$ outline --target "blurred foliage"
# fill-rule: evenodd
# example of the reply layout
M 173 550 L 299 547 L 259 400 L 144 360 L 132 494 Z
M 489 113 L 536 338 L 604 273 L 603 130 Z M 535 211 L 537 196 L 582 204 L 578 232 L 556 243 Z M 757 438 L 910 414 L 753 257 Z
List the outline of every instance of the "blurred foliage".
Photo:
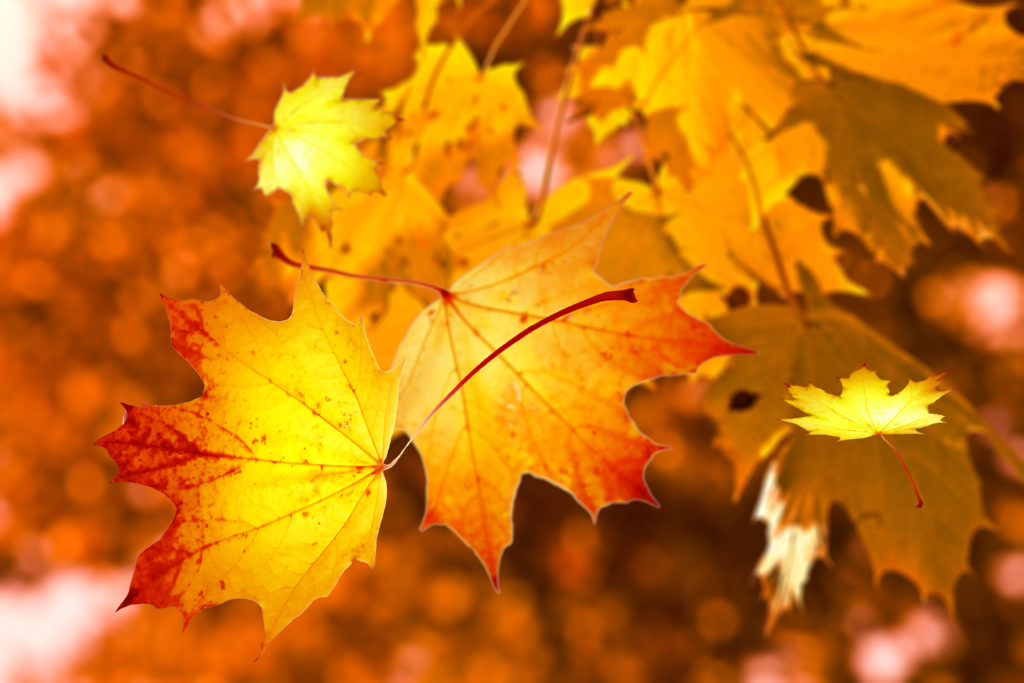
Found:
M 1012 581 L 1024 541 L 1024 485 L 978 441 L 972 448 L 994 530 L 978 533 L 950 615 L 935 605 L 922 606 L 913 582 L 890 572 L 875 584 L 863 544 L 841 508 L 830 510 L 829 564 L 814 565 L 802 610 L 782 616 L 774 633 L 762 633 L 766 609 L 752 572 L 764 544 L 764 526 L 751 520 L 759 475 L 734 498 L 732 465 L 713 445 L 716 426 L 700 409 L 704 382 L 669 378 L 632 389 L 627 402 L 640 429 L 669 448 L 654 458 L 647 477 L 661 510 L 635 504 L 606 509 L 595 526 L 566 493 L 527 477 L 514 510 L 515 541 L 505 556 L 502 593 L 495 595 L 471 551 L 444 528 L 416 531 L 424 510 L 422 467 L 409 453 L 391 473 L 376 569 L 356 565 L 255 663 L 260 624 L 253 604 L 236 601 L 201 613 L 184 634 L 177 612 L 142 607 L 94 616 L 109 629 L 67 673 L 55 659 L 51 677 L 101 681 L 568 680 L 840 680 L 868 675 L 873 643 L 908 643 L 939 632 L 941 648 L 917 649 L 912 670 L 920 680 L 1018 681 L 1024 674 L 1024 588 Z M 158 297 L 212 299 L 222 285 L 259 314 L 278 319 L 287 314 L 296 274 L 268 256 L 275 221 L 292 210 L 288 197 L 255 194 L 256 165 L 245 161 L 261 132 L 210 116 L 109 72 L 97 58 L 103 51 L 197 100 L 256 119 L 269 120 L 283 84 L 294 89 L 313 71 L 329 76 L 355 70 L 348 94 L 375 97 L 413 72 L 417 36 L 426 34 L 407 1 L 358 21 L 297 13 L 294 3 L 168 1 L 94 17 L 80 40 L 51 40 L 45 52 L 77 108 L 64 124 L 0 119 L 0 152 L 31 144 L 50 159 L 50 183 L 0 228 L 0 370 L 6 397 L 0 404 L 0 582 L 27 591 L 56 572 L 78 567 L 128 567 L 167 525 L 173 508 L 154 491 L 131 484 L 109 485 L 115 466 L 91 441 L 119 425 L 126 404 L 170 404 L 199 395 L 201 382 L 167 343 L 168 325 Z M 1024 458 L 1024 351 L 1019 344 L 994 345 L 963 310 L 971 310 L 966 288 L 942 289 L 969 269 L 1024 270 L 1024 85 L 1003 88 L 995 103 L 957 106 L 973 130 L 952 144 L 984 177 L 986 197 L 1010 250 L 985 249 L 946 231 L 923 204 L 915 209 L 929 239 L 901 279 L 875 262 L 864 246 L 849 234 L 830 239 L 846 272 L 869 296 L 837 298 L 844 307 L 930 366 L 948 370 L 947 381 L 980 408 Z M 518 78 L 538 112 L 558 88 L 577 28 L 556 35 L 560 15 L 555 2 L 531 1 L 498 53 L 497 61 L 522 60 Z M 442 4 L 435 39 L 459 34 L 480 61 L 516 2 Z M 561 161 L 575 176 L 595 171 L 623 157 L 627 133 L 598 145 L 586 128 L 568 126 Z M 469 204 L 458 187 L 443 197 L 451 212 Z M 799 187 L 810 203 L 822 192 L 812 184 Z M 740 306 L 751 294 L 738 289 L 728 302 Z

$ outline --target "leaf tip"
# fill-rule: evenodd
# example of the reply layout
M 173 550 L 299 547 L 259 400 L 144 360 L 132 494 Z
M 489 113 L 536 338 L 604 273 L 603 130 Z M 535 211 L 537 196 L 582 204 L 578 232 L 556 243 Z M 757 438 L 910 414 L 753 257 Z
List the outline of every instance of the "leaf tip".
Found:
M 729 341 L 730 350 L 726 353 L 729 355 L 746 355 L 750 354 L 755 355 L 760 353 L 759 351 L 734 344 Z
M 138 589 L 133 586 L 130 588 L 128 593 L 122 602 L 118 606 L 115 611 L 119 611 L 124 608 L 131 605 L 136 604 L 136 598 L 138 597 L 139 593 Z
M 436 513 L 432 508 L 425 511 L 423 519 L 419 527 L 419 531 L 425 531 L 431 527 L 439 524 Z

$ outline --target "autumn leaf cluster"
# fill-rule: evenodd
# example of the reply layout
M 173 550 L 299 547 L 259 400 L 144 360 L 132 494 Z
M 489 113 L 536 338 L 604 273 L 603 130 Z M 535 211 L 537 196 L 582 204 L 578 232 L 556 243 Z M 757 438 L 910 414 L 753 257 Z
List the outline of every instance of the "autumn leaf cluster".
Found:
M 367 42 L 386 36 L 395 16 L 408 15 L 415 47 L 407 70 L 379 92 L 362 90 L 356 74 L 309 74 L 284 91 L 255 148 L 263 223 L 240 238 L 252 255 L 280 245 L 255 278 L 294 295 L 291 317 L 279 323 L 254 314 L 225 291 L 216 300 L 164 299 L 174 347 L 202 377 L 203 396 L 175 405 L 128 407 L 121 427 L 99 440 L 118 464 L 118 480 L 147 484 L 170 497 L 178 511 L 163 537 L 141 555 L 126 602 L 176 607 L 186 615 L 240 596 L 261 605 L 267 641 L 334 585 L 353 559 L 373 564 L 387 493 L 388 451 L 395 433 L 412 437 L 426 473 L 423 526 L 446 525 L 474 551 L 496 586 L 524 473 L 568 490 L 594 521 L 610 503 L 654 500 L 644 476 L 659 441 L 623 403 L 629 388 L 660 376 L 688 373 L 715 428 L 714 444 L 732 465 L 734 495 L 760 486 L 753 517 L 766 523 L 766 548 L 749 570 L 760 577 L 770 624 L 801 600 L 816 559 L 829 559 L 830 514 L 839 505 L 856 524 L 875 577 L 894 570 L 951 605 L 976 532 L 988 524 L 968 437 L 981 434 L 1005 464 L 1019 462 L 961 394 L 936 390 L 938 372 L 900 348 L 889 335 L 839 304 L 868 292 L 839 257 L 851 238 L 889 278 L 907 277 L 937 223 L 988 250 L 1010 250 L 983 192 L 982 174 L 952 147 L 971 132 L 953 102 L 992 103 L 1005 83 L 1022 77 L 1024 43 L 1006 21 L 1006 7 L 947 2 L 765 3 L 649 0 L 630 3 L 563 3 L 553 27 L 565 58 L 552 72 L 548 110 L 524 86 L 524 65 L 503 49 L 532 3 L 512 4 L 482 50 L 473 33 L 487 10 L 430 3 L 308 3 L 304 11 L 348 21 Z M 529 325 L 601 291 L 633 288 L 638 303 L 604 302 L 549 323 L 500 353 L 424 423 L 438 402 L 488 355 Z M 837 441 L 803 432 L 847 434 L 822 423 L 822 406 L 849 421 L 854 391 L 865 401 L 864 439 Z M 906 429 L 885 429 L 874 417 L 912 410 Z M 569 176 L 564 170 L 581 138 L 591 156 Z M 926 504 L 915 510 L 901 459 Z M 216 106 L 249 117 L 243 102 L 220 100 Z

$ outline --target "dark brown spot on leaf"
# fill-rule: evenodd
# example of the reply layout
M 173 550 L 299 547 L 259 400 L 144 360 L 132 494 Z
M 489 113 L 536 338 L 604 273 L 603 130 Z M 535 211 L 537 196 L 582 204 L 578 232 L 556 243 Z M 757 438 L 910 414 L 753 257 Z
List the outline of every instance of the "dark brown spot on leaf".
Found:
M 756 403 L 759 398 L 758 394 L 740 390 L 734 393 L 730 399 L 729 409 L 735 411 L 741 411 L 749 409 Z

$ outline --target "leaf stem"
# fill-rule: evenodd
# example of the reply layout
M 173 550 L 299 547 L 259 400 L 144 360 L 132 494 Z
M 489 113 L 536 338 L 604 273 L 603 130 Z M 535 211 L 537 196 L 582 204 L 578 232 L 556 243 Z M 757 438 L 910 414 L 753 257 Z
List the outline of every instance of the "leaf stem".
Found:
M 816 82 L 822 83 L 827 80 L 827 74 L 823 73 L 821 65 L 812 59 L 810 50 L 798 25 L 794 17 L 786 4 L 786 0 L 775 0 L 783 20 L 794 39 L 799 53 L 801 57 L 809 66 L 813 77 Z
M 911 483 L 917 501 L 916 504 L 916 508 L 921 508 L 923 505 L 923 501 L 918 490 L 916 483 L 907 465 L 897 450 L 885 436 L 884 434 L 880 433 L 878 434 L 881 438 L 890 448 L 895 454 L 906 473 Z
M 485 72 L 492 67 L 498 51 L 507 38 L 516 23 L 528 5 L 530 0 L 520 0 L 510 13 L 490 44 L 489 48 L 481 67 L 481 73 Z
M 645 139 L 641 147 L 641 153 L 643 165 L 648 178 L 654 199 L 656 211 L 660 215 L 664 214 L 662 198 L 662 190 L 659 179 L 658 171 L 652 158 Z M 640 135 L 646 135 L 646 121 L 644 120 L 640 111 L 634 108 L 630 111 L 634 127 L 645 129 Z
M 569 102 L 569 95 L 577 64 L 582 46 L 589 32 L 594 10 L 592 8 L 590 16 L 582 23 L 576 36 L 560 89 L 559 96 L 548 146 L 538 198 L 531 216 L 530 225 L 536 225 L 542 218 L 551 183 L 555 158 L 558 149 L 563 123 L 567 113 Z
M 435 89 L 445 65 L 454 49 L 456 41 L 462 39 L 467 31 L 489 10 L 495 0 L 484 0 L 462 23 L 444 49 L 429 76 L 420 103 L 420 110 L 424 111 L 429 108 Z
M 150 79 L 126 68 L 114 62 L 107 54 L 102 54 L 102 60 L 107 66 L 120 73 L 136 80 L 162 93 L 198 108 L 226 119 L 233 122 L 268 130 L 272 130 L 272 125 L 262 122 L 236 116 L 220 109 L 204 104 L 156 83 Z
M 779 246 L 770 222 L 765 211 L 760 186 L 752 163 L 746 151 L 730 129 L 728 135 L 730 143 L 748 178 L 761 230 L 764 236 L 770 252 L 774 266 L 777 272 L 783 296 L 788 303 L 799 307 L 788 276 Z
M 428 110 L 436 87 L 443 69 L 455 46 L 455 40 L 446 44 L 444 50 L 439 56 L 430 74 L 421 99 L 420 106 L 420 110 L 424 111 Z
M 598 303 L 612 301 L 624 301 L 636 304 L 637 300 L 633 287 L 628 289 L 606 291 L 573 304 L 547 316 L 525 328 L 493 351 L 464 376 L 441 400 L 422 421 L 403 448 L 393 460 L 384 467 L 385 471 L 395 465 L 415 439 L 426 424 L 468 381 L 502 353 L 509 348 L 533 332 L 551 322 L 575 312 Z
M 397 284 L 403 284 L 432 290 L 438 293 L 444 299 L 452 298 L 452 293 L 444 287 L 423 281 L 408 278 L 359 274 L 323 266 L 309 265 L 309 269 L 351 278 L 379 282 Z M 293 267 L 300 268 L 302 264 L 286 255 L 277 243 L 271 243 L 271 256 Z

